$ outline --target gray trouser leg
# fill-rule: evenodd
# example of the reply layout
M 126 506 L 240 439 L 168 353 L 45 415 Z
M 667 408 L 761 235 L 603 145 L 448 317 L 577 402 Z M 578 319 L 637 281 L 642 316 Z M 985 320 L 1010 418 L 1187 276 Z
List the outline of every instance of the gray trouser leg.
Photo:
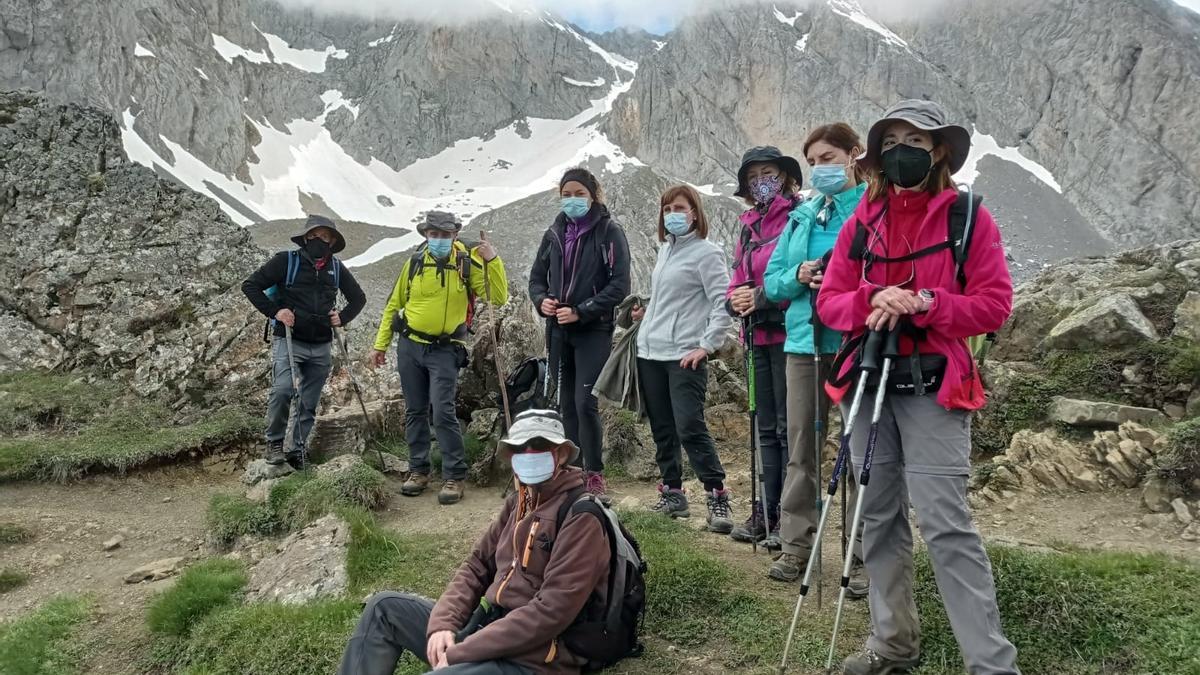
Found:
M 286 436 L 293 391 L 290 366 L 288 360 L 285 339 L 275 336 L 272 340 L 272 384 L 268 399 L 265 436 L 268 442 L 282 442 Z
M 399 660 L 406 650 L 426 664 L 427 630 L 434 601 L 414 595 L 392 592 L 380 592 L 370 598 L 344 652 L 337 675 L 392 675 Z M 437 671 L 438 675 L 445 673 L 453 675 L 526 675 L 529 671 L 519 665 L 506 661 L 456 664 Z
M 455 347 L 418 344 L 407 338 L 401 338 L 397 350 L 397 365 L 406 406 L 406 440 L 409 447 L 411 468 L 414 473 L 430 474 L 431 468 L 429 456 L 431 439 L 431 423 L 442 453 L 442 474 L 446 480 L 463 480 L 467 473 L 466 457 L 461 428 L 456 415 L 455 399 L 459 367 Z M 430 407 L 433 415 L 430 420 Z
M 787 354 L 786 382 L 789 394 L 787 408 L 789 458 L 782 497 L 781 534 L 783 551 L 804 558 L 811 553 L 819 519 L 816 504 L 817 491 L 825 498 L 828 476 L 822 476 L 822 483 L 817 485 L 815 438 L 816 409 L 813 360 L 811 356 Z M 822 391 L 820 398 L 821 408 L 819 413 L 823 431 L 828 429 L 829 399 Z M 848 505 L 853 505 L 857 492 L 857 477 L 847 466 L 849 492 L 847 496 Z M 854 555 L 862 559 L 861 529 L 852 550 Z M 822 372 L 827 372 L 833 359 L 826 357 L 823 361 Z
M 315 422 L 315 416 L 323 388 L 331 368 L 331 343 L 310 343 L 293 340 L 293 354 L 300 382 L 300 395 L 296 426 L 289 451 L 298 451 L 299 447 L 304 446 Z M 275 337 L 272 344 L 273 383 L 268 402 L 268 421 L 266 435 L 268 441 L 283 441 L 286 435 L 293 393 L 290 366 L 285 338 Z

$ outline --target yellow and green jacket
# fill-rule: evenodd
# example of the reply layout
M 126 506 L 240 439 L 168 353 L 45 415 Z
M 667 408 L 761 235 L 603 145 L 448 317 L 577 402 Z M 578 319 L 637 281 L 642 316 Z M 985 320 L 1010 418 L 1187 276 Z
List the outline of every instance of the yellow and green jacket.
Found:
M 509 297 L 505 267 L 499 256 L 486 264 L 476 250 L 468 250 L 464 243 L 456 241 L 449 258 L 439 269 L 438 261 L 425 249 L 405 262 L 382 315 L 374 346 L 375 350 L 386 351 L 392 342 L 394 330 L 393 321 L 401 311 L 409 328 L 419 333 L 436 336 L 449 336 L 461 331 L 467 321 L 472 297 L 488 298 L 489 286 L 491 303 L 496 306 L 504 305 Z M 414 260 L 423 260 L 415 275 L 409 273 Z M 411 334 L 408 338 L 425 345 L 428 341 Z M 464 273 L 460 266 L 470 264 L 473 268 L 469 274 Z M 471 293 L 467 290 L 463 277 L 469 277 Z

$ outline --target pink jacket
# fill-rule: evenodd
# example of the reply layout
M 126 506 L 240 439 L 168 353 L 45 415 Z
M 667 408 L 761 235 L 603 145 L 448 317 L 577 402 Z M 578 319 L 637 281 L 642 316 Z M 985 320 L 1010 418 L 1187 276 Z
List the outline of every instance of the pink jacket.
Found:
M 739 218 L 742 225 L 738 242 L 735 247 L 734 264 L 726 297 L 732 296 L 734 290 L 750 281 L 757 292 L 758 302 L 766 306 L 770 305 L 765 296 L 764 276 L 767 266 L 781 234 L 787 225 L 790 212 L 799 202 L 781 195 L 776 197 L 762 218 L 755 209 L 746 210 Z M 756 329 L 755 338 L 756 347 L 782 344 L 787 337 L 782 327 L 778 329 Z M 743 254 L 742 243 L 746 229 L 750 231 L 750 249 L 748 257 Z M 777 306 L 782 310 L 787 309 L 788 303 L 784 302 Z
M 953 257 L 948 250 L 916 259 L 916 274 L 910 289 L 929 289 L 935 292 L 935 301 L 929 312 L 912 316 L 913 325 L 927 330 L 927 339 L 918 347 L 922 353 L 938 353 L 948 357 L 944 383 L 938 393 L 938 402 L 948 409 L 978 410 L 986 402 L 983 386 L 965 338 L 998 330 L 1011 314 L 1013 290 L 999 230 L 988 210 L 981 206 L 974 224 L 974 233 L 963 271 L 967 281 L 965 289 L 957 282 Z M 817 302 L 819 316 L 826 326 L 850 334 L 861 334 L 871 310 L 870 299 L 876 288 L 862 280 L 862 261 L 849 259 L 849 251 L 859 222 L 873 222 L 882 210 L 886 200 L 871 201 L 864 199 L 839 235 Z M 917 238 L 912 244 L 914 251 L 946 240 L 948 213 L 957 196 L 956 189 L 948 189 L 932 198 Z M 836 403 L 844 395 L 843 391 L 829 391 Z M 854 365 L 848 359 L 841 376 Z

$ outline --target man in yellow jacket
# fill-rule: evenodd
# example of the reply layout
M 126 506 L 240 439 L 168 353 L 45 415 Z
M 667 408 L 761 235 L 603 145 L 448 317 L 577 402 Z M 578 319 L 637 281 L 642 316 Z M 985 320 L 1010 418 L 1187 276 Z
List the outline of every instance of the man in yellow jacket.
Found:
M 400 333 L 395 356 L 406 406 L 405 431 L 410 454 L 411 476 L 400 490 L 404 496 L 419 496 L 430 483 L 430 409 L 432 405 L 432 426 L 441 448 L 443 485 L 438 498 L 442 505 L 458 503 L 463 497 L 463 484 L 468 471 L 462 434 L 455 408 L 458 371 L 467 364 L 466 340 L 475 298 L 482 296 L 498 307 L 509 300 L 505 268 L 490 243 L 484 241 L 471 250 L 457 238 L 463 224 L 451 213 L 430 211 L 418 230 L 427 240 L 404 265 L 385 307 L 371 357 L 376 367 L 384 364 L 394 333 Z

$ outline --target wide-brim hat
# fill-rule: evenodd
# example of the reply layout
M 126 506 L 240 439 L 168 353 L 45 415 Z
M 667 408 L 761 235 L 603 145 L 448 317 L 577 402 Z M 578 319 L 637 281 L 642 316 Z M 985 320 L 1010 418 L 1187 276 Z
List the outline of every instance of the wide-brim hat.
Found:
M 419 234 L 423 234 L 429 230 L 434 229 L 452 234 L 460 231 L 462 227 L 462 222 L 452 213 L 441 211 L 431 211 L 426 213 L 424 221 L 418 225 L 417 229 Z
M 510 455 L 522 448 L 532 439 L 541 439 L 556 445 L 566 445 L 572 448 L 572 455 L 568 461 L 574 461 L 580 453 L 579 447 L 567 437 L 561 418 L 555 410 L 532 409 L 524 411 L 517 415 L 504 438 L 499 441 L 499 447 L 505 454 Z
M 746 175 L 751 164 L 759 163 L 772 163 L 777 165 L 783 173 L 792 177 L 796 182 L 798 187 L 803 186 L 803 176 L 800 164 L 795 158 L 785 155 L 776 146 L 757 146 L 746 151 L 743 155 L 737 176 L 738 188 L 734 195 L 740 197 L 749 197 L 748 185 L 746 179 Z
M 866 151 L 856 159 L 866 168 L 878 168 L 882 139 L 888 127 L 895 122 L 900 121 L 908 122 L 919 129 L 937 134 L 949 150 L 948 160 L 951 174 L 958 172 L 967 161 L 971 145 L 971 134 L 965 127 L 948 123 L 948 116 L 944 108 L 936 102 L 917 99 L 907 99 L 894 104 L 885 112 L 883 117 L 872 125 L 868 134 Z
M 346 244 L 344 236 L 337 228 L 336 224 L 329 218 L 319 215 L 311 215 L 306 219 L 305 228 L 303 232 L 292 237 L 290 240 L 300 247 L 305 247 L 307 235 L 315 229 L 322 227 L 329 229 L 334 233 L 335 241 L 331 247 L 331 253 L 336 254 L 344 250 Z

